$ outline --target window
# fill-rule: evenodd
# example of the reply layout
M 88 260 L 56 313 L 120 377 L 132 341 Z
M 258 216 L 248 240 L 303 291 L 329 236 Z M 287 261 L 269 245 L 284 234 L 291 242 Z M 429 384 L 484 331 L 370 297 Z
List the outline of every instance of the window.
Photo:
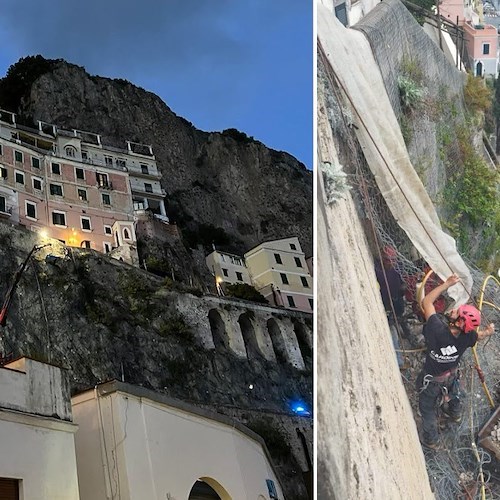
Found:
M 3 147 L 0 143 L 0 155 L 3 155 Z
M 310 298 L 308 299 L 311 310 L 313 310 L 314 309 L 313 304 L 313 299 Z
M 303 268 L 300 258 L 296 257 L 294 257 L 295 262 L 297 267 Z
M 54 225 L 62 226 L 66 227 L 66 214 L 63 212 L 52 211 L 52 221 Z
M 5 213 L 7 212 L 6 207 L 6 198 L 4 196 L 0 196 L 0 212 Z
M 243 281 L 242 274 L 241 272 L 236 272 L 236 277 L 238 281 Z
M 302 285 L 307 288 L 309 288 L 309 284 L 307 278 L 303 276 L 299 277 L 301 278 Z
M 0 167 L 0 178 L 5 179 L 7 178 L 7 172 L 8 172 L 6 168 L 4 167 Z
M 63 196 L 63 192 L 62 185 L 56 184 L 50 184 L 50 194 L 53 195 L 59 196 Z
M 19 151 L 16 150 L 15 153 L 15 161 L 18 162 L 23 162 L 23 153 Z
M 91 241 L 87 240 L 83 240 L 85 241 L 82 241 L 80 246 L 83 248 L 91 249 Z
M 106 242 L 103 243 L 104 252 L 107 253 L 111 252 L 112 248 L 112 245 L 110 243 Z
M 82 180 L 84 180 L 85 179 L 84 170 L 81 168 L 75 168 L 76 178 Z
M 107 174 L 97 173 L 96 172 L 96 177 L 97 183 L 99 187 L 105 187 L 105 188 L 109 187 L 108 177 Z
M 40 167 L 40 159 L 36 157 L 31 157 L 31 163 L 33 168 L 35 168 L 39 169 Z
M 285 273 L 280 273 L 280 276 L 283 284 L 289 284 L 288 278 L 287 277 Z
M 142 164 L 141 165 L 141 172 L 144 174 L 149 174 L 149 172 L 148 165 Z
M 67 157 L 74 158 L 76 155 L 76 148 L 72 146 L 66 146 L 65 149 L 65 153 Z
M 126 161 L 123 159 L 117 159 L 116 162 L 117 167 L 119 167 L 125 169 L 126 167 Z
M 484 43 L 483 46 L 483 55 L 488 55 L 490 52 L 490 44 L 488 43 Z
M 224 268 L 222 268 L 223 275 L 227 277 L 228 275 L 228 270 Z
M 24 185 L 25 182 L 25 178 L 24 173 L 17 171 L 15 173 L 15 181 L 16 183 Z
M 123 235 L 125 240 L 129 240 L 131 239 L 130 236 L 129 230 L 126 228 L 124 228 L 123 231 Z
M 294 244 L 290 244 L 290 249 L 292 250 L 296 250 L 296 245 Z
M 111 205 L 111 201 L 110 196 L 109 194 L 103 193 L 102 196 L 102 203 L 105 205 Z
M 108 166 L 112 166 L 113 164 L 113 158 L 109 156 L 104 156 L 105 161 L 105 165 Z
M 151 193 L 153 192 L 153 188 L 151 184 L 147 183 L 145 183 L 144 186 L 145 187 L 145 191 Z
M 60 164 L 56 163 L 52 163 L 51 165 L 51 169 L 52 173 L 56 175 L 60 175 L 61 173 Z
M 91 231 L 91 219 L 88 217 L 81 217 L 81 227 L 83 231 Z
M 32 183 L 33 189 L 38 191 L 42 191 L 42 178 L 32 177 Z
M 289 307 L 296 307 L 294 300 L 295 299 L 291 296 L 287 296 L 288 303 Z
M 25 204 L 26 217 L 29 218 L 37 220 L 37 215 L 36 204 L 32 202 L 26 201 Z
M 82 151 L 81 153 L 82 159 L 83 161 L 87 161 L 89 160 L 89 156 L 87 151 Z
M 78 188 L 77 191 L 79 200 L 82 201 L 88 201 L 87 196 L 87 191 L 84 189 Z
M 282 260 L 280 254 L 275 253 L 274 255 L 276 263 L 278 264 L 282 264 Z
M 108 235 L 111 235 L 112 234 L 112 230 L 111 226 L 105 225 L 104 228 L 104 233 Z

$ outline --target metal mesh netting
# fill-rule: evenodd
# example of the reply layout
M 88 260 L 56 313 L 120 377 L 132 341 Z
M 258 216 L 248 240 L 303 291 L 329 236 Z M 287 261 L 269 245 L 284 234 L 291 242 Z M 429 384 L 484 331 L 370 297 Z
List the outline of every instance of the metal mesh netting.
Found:
M 420 259 L 408 237 L 395 220 L 379 190 L 354 133 L 353 112 L 335 84 L 327 74 L 320 54 L 318 62 L 318 79 L 325 87 L 326 104 L 329 120 L 337 145 L 340 160 L 347 174 L 362 219 L 366 226 L 366 231 L 375 259 L 377 255 L 377 247 L 391 246 L 396 252 L 396 268 L 404 280 L 412 286 L 421 278 L 426 264 Z M 480 465 L 485 467 L 485 479 L 490 498 L 500 498 L 500 482 L 494 466 L 495 461 L 486 450 L 479 449 L 479 463 L 474 452 L 472 443 L 478 432 L 491 413 L 491 408 L 480 387 L 473 368 L 474 363 L 469 350 L 461 361 L 462 372 L 464 419 L 460 425 L 443 431 L 443 439 L 448 449 L 444 452 L 425 453 L 429 476 L 437 498 L 445 500 L 460 498 L 477 498 Z M 485 343 L 478 345 L 478 354 L 488 386 L 493 393 L 500 385 L 499 338 L 494 337 Z M 435 147 L 436 159 L 429 160 L 429 178 L 435 167 L 442 177 L 431 188 L 438 194 L 449 176 L 454 153 L 458 163 L 461 154 L 451 138 L 444 153 Z M 403 343 L 405 355 L 411 356 L 413 369 L 402 376 L 418 423 L 419 419 L 417 408 L 418 400 L 414 382 L 424 360 L 424 352 L 410 352 L 414 346 Z M 377 23 L 370 30 L 380 38 L 393 37 L 390 43 L 370 41 L 373 48 L 376 44 L 389 48 L 411 46 L 411 40 L 404 43 L 394 39 L 396 32 L 405 38 L 406 22 L 411 23 L 406 16 L 411 16 L 408 12 L 400 13 L 399 3 L 389 0 L 388 4 L 403 19 L 401 29 L 376 29 Z M 476 267 L 463 255 L 474 279 L 471 301 L 477 301 L 486 275 Z M 492 280 L 485 290 L 484 301 L 500 306 L 500 287 Z M 500 324 L 498 309 L 485 305 L 483 309 L 483 325 L 492 322 Z M 440 118 L 443 122 L 452 118 L 460 120 L 458 110 L 444 109 Z M 434 121 L 440 110 L 428 110 L 428 123 L 434 125 L 434 132 L 444 126 Z M 397 82 L 389 57 L 379 53 L 377 59 L 387 66 L 393 80 Z M 451 90 L 457 93 L 463 84 L 462 76 L 452 66 L 453 80 L 458 85 Z M 432 127 L 426 125 L 421 132 L 428 142 L 428 134 L 432 133 Z M 413 313 L 410 303 L 406 303 L 406 310 L 409 316 Z M 418 35 L 426 36 L 416 22 Z M 461 106 L 461 93 L 456 97 L 457 106 Z M 362 22 L 365 27 L 370 20 Z M 387 27 L 387 16 L 383 24 Z M 435 160 L 440 164 L 432 166 Z M 386 0 L 381 5 L 385 9 Z M 435 45 L 430 39 L 428 43 Z

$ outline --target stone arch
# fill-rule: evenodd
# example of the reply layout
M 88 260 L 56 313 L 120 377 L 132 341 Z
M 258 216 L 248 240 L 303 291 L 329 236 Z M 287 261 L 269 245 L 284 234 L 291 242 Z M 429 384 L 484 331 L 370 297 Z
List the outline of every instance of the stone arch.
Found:
M 261 356 L 261 353 L 256 338 L 255 327 L 253 323 L 253 314 L 246 312 L 239 316 L 238 321 L 241 331 L 247 353 L 248 360 L 257 358 Z
M 192 487 L 187 500 L 231 500 L 231 497 L 224 487 L 219 482 L 212 478 L 208 477 L 202 477 L 197 480 Z
M 294 332 L 297 339 L 298 344 L 304 363 L 308 369 L 312 369 L 313 362 L 312 343 L 312 337 L 310 331 L 307 326 L 300 321 L 293 321 Z
M 229 347 L 228 336 L 225 324 L 220 312 L 215 308 L 209 310 L 208 316 L 214 344 L 216 348 L 224 348 L 224 349 Z
M 279 363 L 284 363 L 289 362 L 289 356 L 288 356 L 282 332 L 277 321 L 273 318 L 270 318 L 267 322 L 267 327 L 272 343 L 276 358 Z

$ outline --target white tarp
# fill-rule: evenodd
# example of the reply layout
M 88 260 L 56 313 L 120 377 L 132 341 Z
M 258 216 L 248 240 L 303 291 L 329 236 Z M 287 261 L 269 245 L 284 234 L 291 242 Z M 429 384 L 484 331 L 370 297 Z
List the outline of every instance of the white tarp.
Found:
M 455 272 L 462 281 L 447 291 L 457 305 L 468 302 L 472 285 L 472 277 L 465 263 L 457 251 L 454 239 L 443 232 L 434 206 L 410 161 L 399 125 L 387 95 L 381 75 L 367 39 L 360 31 L 345 28 L 328 9 L 318 2 L 317 11 L 318 38 L 341 88 L 346 94 L 352 106 L 354 119 L 357 127 L 356 134 L 370 169 L 385 200 L 395 219 L 408 236 L 417 250 L 437 274 L 443 279 Z

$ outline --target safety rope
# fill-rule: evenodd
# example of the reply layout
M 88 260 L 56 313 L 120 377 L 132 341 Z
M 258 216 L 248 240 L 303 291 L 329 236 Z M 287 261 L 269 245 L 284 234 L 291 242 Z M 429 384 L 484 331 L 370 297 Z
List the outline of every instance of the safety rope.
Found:
M 473 372 L 471 369 L 470 394 L 470 408 L 469 412 L 470 426 L 470 430 L 471 446 L 475 457 L 478 463 L 479 469 L 479 478 L 481 485 L 481 499 L 486 500 L 486 495 L 485 482 L 482 464 L 477 447 L 475 440 L 474 431 L 473 403 L 473 396 L 472 398 L 473 390 L 473 385 L 474 379 Z

